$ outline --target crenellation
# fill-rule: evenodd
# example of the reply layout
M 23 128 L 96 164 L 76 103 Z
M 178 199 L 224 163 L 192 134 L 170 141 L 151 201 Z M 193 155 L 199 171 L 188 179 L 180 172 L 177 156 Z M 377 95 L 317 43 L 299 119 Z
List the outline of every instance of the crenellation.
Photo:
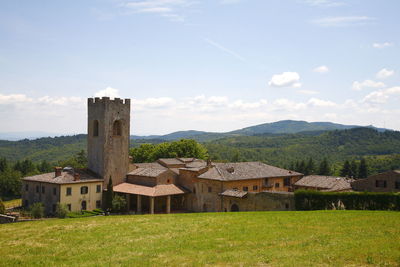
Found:
M 123 104 L 130 105 L 130 99 L 125 99 L 125 103 Z
M 93 104 L 94 103 L 94 99 L 92 98 L 88 98 L 88 104 Z
M 99 97 L 95 97 L 95 103 L 99 103 L 100 102 L 100 98 Z

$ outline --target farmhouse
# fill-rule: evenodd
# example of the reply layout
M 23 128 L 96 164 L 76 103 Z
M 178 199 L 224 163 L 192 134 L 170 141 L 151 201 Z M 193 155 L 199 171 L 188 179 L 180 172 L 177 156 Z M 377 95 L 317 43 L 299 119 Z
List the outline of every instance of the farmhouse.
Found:
M 355 180 L 349 178 L 343 177 L 339 177 L 319 175 L 309 175 L 303 177 L 294 184 L 294 189 L 302 189 L 315 190 L 329 192 L 345 192 L 352 191 L 351 183 Z
M 57 202 L 66 204 L 71 211 L 93 209 L 102 206 L 102 190 L 112 177 L 113 191 L 126 197 L 128 211 L 133 211 L 137 213 L 147 213 L 179 211 L 212 211 L 265 210 L 285 210 L 294 209 L 293 196 L 294 185 L 304 175 L 296 172 L 275 167 L 259 162 L 219 163 L 192 158 L 162 158 L 153 163 L 131 163 L 129 156 L 130 120 L 130 100 L 116 98 L 112 101 L 108 97 L 88 99 L 88 140 L 87 144 L 88 158 L 88 170 L 77 170 L 56 168 L 55 172 L 23 178 L 23 205 L 27 207 L 36 202 L 43 202 L 47 213 L 54 213 Z
M 356 191 L 384 192 L 400 192 L 400 170 L 394 170 L 370 176 L 364 179 L 360 179 L 352 182 L 352 188 Z

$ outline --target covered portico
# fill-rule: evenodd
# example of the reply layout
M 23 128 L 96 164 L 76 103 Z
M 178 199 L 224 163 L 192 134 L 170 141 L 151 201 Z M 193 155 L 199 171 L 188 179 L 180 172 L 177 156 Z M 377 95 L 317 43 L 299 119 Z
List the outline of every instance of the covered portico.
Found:
M 177 186 L 173 184 L 161 184 L 153 186 L 147 186 L 129 183 L 122 183 L 113 187 L 113 192 L 124 194 L 127 200 L 127 211 L 135 210 L 139 214 L 149 212 L 147 213 L 153 214 L 157 211 L 168 213 L 171 213 L 172 199 L 178 197 L 182 197 L 186 192 Z

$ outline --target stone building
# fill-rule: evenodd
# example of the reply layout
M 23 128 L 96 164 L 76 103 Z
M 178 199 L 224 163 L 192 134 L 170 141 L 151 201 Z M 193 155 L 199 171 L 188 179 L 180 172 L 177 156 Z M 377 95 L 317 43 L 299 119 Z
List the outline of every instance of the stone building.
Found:
M 55 214 L 57 203 L 61 203 L 66 205 L 69 211 L 92 210 L 96 208 L 101 208 L 102 203 L 103 180 L 94 174 L 87 171 L 75 170 L 69 168 L 63 169 L 59 167 L 56 167 L 54 172 L 26 177 L 22 178 L 22 203 L 25 208 L 29 208 L 33 204 L 37 202 L 43 202 L 46 214 Z
M 356 180 L 351 183 L 353 190 L 358 191 L 381 192 L 400 192 L 400 170 L 394 170 L 370 176 L 368 178 Z

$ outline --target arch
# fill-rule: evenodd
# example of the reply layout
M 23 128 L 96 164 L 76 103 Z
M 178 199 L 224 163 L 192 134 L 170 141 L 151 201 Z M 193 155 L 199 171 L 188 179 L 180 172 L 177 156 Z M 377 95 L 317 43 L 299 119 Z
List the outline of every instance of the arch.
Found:
M 204 202 L 203 207 L 203 212 L 207 212 L 207 206 Z
M 86 210 L 87 208 L 87 203 L 85 200 L 81 202 L 81 210 Z
M 115 122 L 114 120 L 113 127 L 113 135 L 116 136 L 121 136 L 122 134 L 122 122 L 120 120 L 116 120 Z
M 232 212 L 238 212 L 239 210 L 239 206 L 236 204 L 232 204 L 231 209 Z
M 93 137 L 97 137 L 99 134 L 99 122 L 98 120 L 94 120 L 93 123 Z

